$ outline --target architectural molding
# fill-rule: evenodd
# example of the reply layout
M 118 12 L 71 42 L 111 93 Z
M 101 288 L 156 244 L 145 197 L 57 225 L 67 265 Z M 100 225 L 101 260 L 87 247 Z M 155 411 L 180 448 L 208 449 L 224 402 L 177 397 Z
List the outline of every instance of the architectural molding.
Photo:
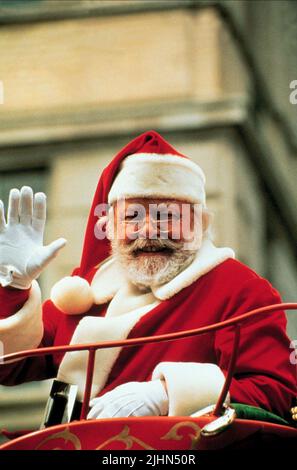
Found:
M 33 167 L 39 165 L 48 164 L 48 157 L 54 153 L 53 148 L 71 148 L 79 142 L 92 145 L 96 142 L 109 141 L 135 135 L 151 128 L 163 133 L 173 133 L 212 131 L 223 129 L 236 129 L 249 150 L 250 159 L 255 171 L 259 173 L 263 184 L 270 200 L 278 210 L 289 238 L 297 247 L 297 234 L 295 228 L 297 224 L 297 216 L 293 202 L 296 198 L 296 190 L 288 174 L 282 171 L 281 162 L 278 158 L 278 151 L 265 140 L 265 133 L 260 131 L 258 122 L 250 108 L 250 103 L 240 97 L 210 102 L 181 101 L 143 104 L 132 106 L 116 106 L 103 109 L 83 109 L 72 112 L 65 112 L 62 116 L 55 113 L 23 117 L 19 115 L 16 119 L 6 123 L 6 129 L 2 128 L 0 136 L 0 170 L 11 168 L 12 160 L 16 166 L 22 161 L 23 166 Z M 280 132 L 279 139 L 284 139 Z M 262 121 L 265 116 L 262 111 Z M 286 145 L 285 141 L 279 144 Z M 266 120 L 270 117 L 267 113 Z
M 238 124 L 245 120 L 248 109 L 248 102 L 241 97 L 233 97 L 222 100 L 202 102 L 194 99 L 174 101 L 161 101 L 132 105 L 115 105 L 107 107 L 82 107 L 78 109 L 60 110 L 42 112 L 26 113 L 15 112 L 12 117 L 6 116 L 0 119 L 0 148 L 11 146 L 28 145 L 56 142 L 62 142 L 129 134 L 140 132 L 149 128 L 157 128 L 161 131 L 201 129 L 216 126 Z
M 148 0 L 85 0 L 81 1 L 65 0 L 60 0 L 53 5 L 52 0 L 43 1 L 27 2 L 23 0 L 15 1 L 8 0 L 3 2 L 0 7 L 0 24 L 13 24 L 28 23 L 44 21 L 54 21 L 78 18 L 82 18 L 100 16 L 106 16 L 139 13 L 153 11 L 161 11 L 190 8 L 199 8 L 209 6 L 217 2 L 210 0 L 182 0 L 160 0 L 156 1 Z

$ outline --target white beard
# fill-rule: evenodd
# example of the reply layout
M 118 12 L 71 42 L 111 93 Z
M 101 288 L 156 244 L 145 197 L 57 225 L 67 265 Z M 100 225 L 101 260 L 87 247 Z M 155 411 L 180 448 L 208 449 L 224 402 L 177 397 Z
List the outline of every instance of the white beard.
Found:
M 128 279 L 141 290 L 147 290 L 152 287 L 161 285 L 168 282 L 172 279 L 180 272 L 186 268 L 193 260 L 198 250 L 182 250 L 182 243 L 175 242 L 168 240 L 163 241 L 155 240 L 148 240 L 142 239 L 134 242 L 137 246 L 141 248 L 148 245 L 154 246 L 159 243 L 163 244 L 165 242 L 166 247 L 173 249 L 172 253 L 160 254 L 147 254 L 143 253 L 137 257 L 130 248 L 120 244 L 117 240 L 112 240 L 112 253 L 118 261 Z

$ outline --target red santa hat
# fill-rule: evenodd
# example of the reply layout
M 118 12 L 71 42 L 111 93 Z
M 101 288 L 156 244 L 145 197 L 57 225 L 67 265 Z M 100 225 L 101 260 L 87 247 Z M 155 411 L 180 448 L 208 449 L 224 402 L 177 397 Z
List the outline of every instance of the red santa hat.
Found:
M 147 197 L 178 199 L 194 203 L 200 203 L 205 204 L 205 177 L 203 172 L 199 166 L 188 158 L 178 152 L 171 146 L 158 134 L 154 133 L 154 138 L 148 142 L 138 151 L 130 155 L 121 163 L 119 171 L 113 183 L 108 196 L 108 203 L 111 204 L 120 198 Z
M 100 240 L 96 237 L 95 227 L 98 220 L 96 209 L 101 204 L 111 204 L 119 198 L 146 197 L 178 199 L 205 205 L 205 177 L 201 168 L 187 157 L 176 150 L 163 138 L 156 131 L 147 131 L 134 139 L 123 148 L 103 171 L 99 180 L 91 208 L 86 230 L 80 266 L 73 271 L 72 278 L 68 276 L 57 283 L 52 290 L 51 297 L 56 306 L 66 313 L 82 313 L 86 311 L 92 306 L 93 300 L 89 286 L 98 267 L 110 254 L 110 242 L 107 237 Z M 80 302 L 74 293 L 80 291 Z

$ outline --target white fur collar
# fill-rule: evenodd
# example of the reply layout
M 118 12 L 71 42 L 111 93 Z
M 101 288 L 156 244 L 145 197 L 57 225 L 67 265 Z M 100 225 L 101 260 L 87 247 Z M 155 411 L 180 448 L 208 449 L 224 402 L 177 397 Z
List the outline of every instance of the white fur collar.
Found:
M 227 259 L 236 257 L 232 249 L 227 247 L 219 248 L 215 247 L 210 239 L 204 239 L 198 252 L 192 263 L 170 281 L 168 283 L 152 288 L 155 297 L 161 300 L 166 300 L 170 298 L 186 287 L 190 286 L 195 281 L 202 276 Z
M 170 281 L 157 287 L 153 287 L 152 291 L 156 299 L 161 300 L 166 300 L 170 298 L 186 287 L 190 285 L 199 278 L 227 259 L 236 257 L 232 249 L 227 247 L 219 248 L 215 247 L 211 240 L 204 239 L 200 248 L 191 264 Z M 119 266 L 117 261 L 113 257 L 109 257 L 98 269 L 92 281 L 91 286 L 96 304 L 102 304 L 112 299 L 115 295 L 127 282 L 123 269 Z
M 126 339 L 133 328 L 140 319 L 156 307 L 161 302 L 156 299 L 154 303 L 139 302 L 138 306 L 133 310 L 119 313 L 116 309 L 108 309 L 105 317 L 100 317 L 86 316 L 81 320 L 76 328 L 70 344 L 80 344 L 94 342 L 98 342 L 122 340 Z M 66 352 L 60 365 L 57 378 L 68 383 L 77 384 L 78 386 L 79 399 L 82 400 L 86 380 L 87 362 L 87 351 Z M 120 346 L 116 348 L 102 349 L 97 350 L 95 359 L 94 370 L 94 376 L 91 394 L 92 397 L 96 396 L 102 389 L 116 360 L 122 349 Z
M 91 288 L 93 292 L 94 303 L 98 305 L 105 303 L 109 301 L 114 297 L 116 293 L 125 283 L 125 279 L 122 272 L 121 268 L 114 257 L 110 257 L 102 263 L 98 269 L 91 283 Z

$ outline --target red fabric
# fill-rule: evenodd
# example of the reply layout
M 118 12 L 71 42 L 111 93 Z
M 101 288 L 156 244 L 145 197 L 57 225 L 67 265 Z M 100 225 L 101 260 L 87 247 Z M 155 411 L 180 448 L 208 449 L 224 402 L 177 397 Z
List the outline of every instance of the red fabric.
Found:
M 128 338 L 167 333 L 208 325 L 240 314 L 263 305 L 279 303 L 281 300 L 276 290 L 265 280 L 237 260 L 229 259 L 168 300 L 161 303 L 148 314 L 142 317 L 130 333 Z M 242 332 L 239 357 L 235 376 L 231 385 L 231 401 L 245 403 L 261 407 L 286 417 L 293 399 L 296 395 L 296 368 L 289 363 L 290 342 L 285 333 L 286 321 L 284 312 L 280 311 L 269 315 L 263 315 L 255 321 L 249 321 Z M 232 348 L 233 334 L 229 328 L 224 330 L 194 338 L 130 348 L 122 349 L 109 375 L 107 383 L 102 394 L 120 384 L 131 380 L 142 381 L 149 380 L 155 366 L 161 361 L 217 363 L 224 372 L 227 368 Z M 10 365 L 0 368 L 0 381 L 7 385 L 26 380 L 37 380 L 45 377 L 54 376 L 61 360 L 61 355 L 57 355 L 52 362 L 45 358 L 33 358 L 25 364 Z M 68 344 L 78 323 L 82 316 L 73 316 L 63 315 L 48 300 L 43 307 L 45 330 L 43 345 L 55 345 Z M 100 316 L 105 314 L 107 304 L 93 307 L 86 315 Z
M 27 300 L 29 296 L 30 289 L 23 290 L 17 289 L 4 288 L 0 285 L 0 307 L 1 305 L 0 314 L 0 319 L 6 318 L 13 314 L 21 308 Z

